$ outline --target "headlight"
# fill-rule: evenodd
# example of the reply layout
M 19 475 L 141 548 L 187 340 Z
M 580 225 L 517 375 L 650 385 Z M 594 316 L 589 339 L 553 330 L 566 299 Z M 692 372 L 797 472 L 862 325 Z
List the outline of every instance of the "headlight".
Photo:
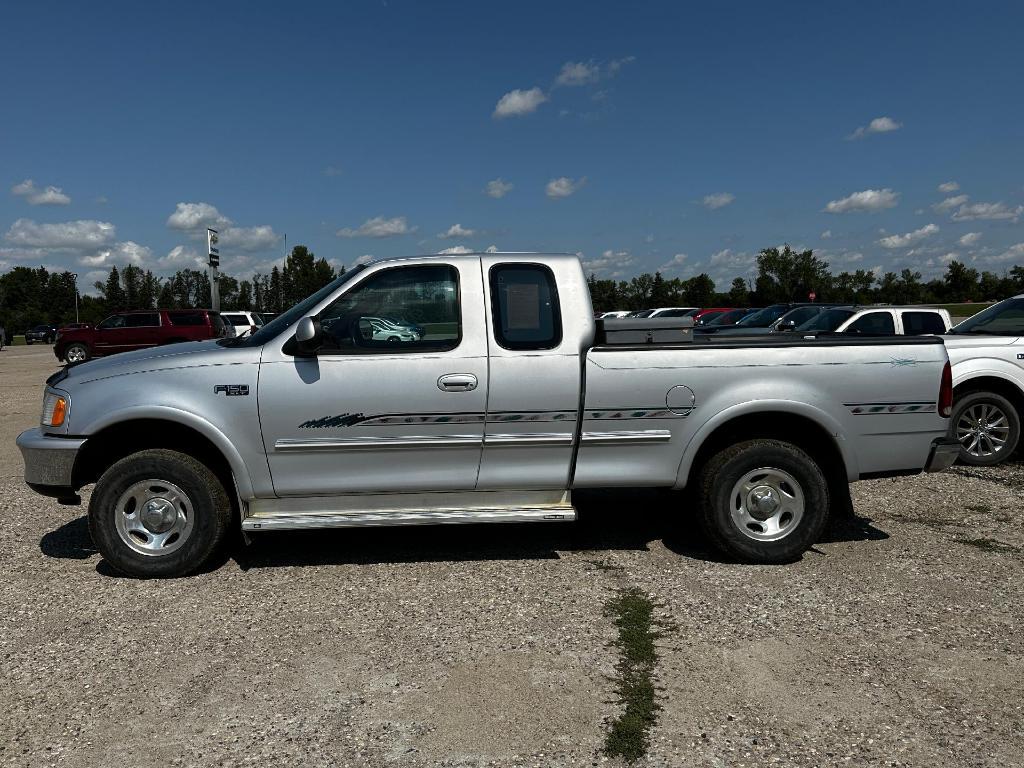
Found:
M 59 427 L 63 425 L 65 421 L 67 413 L 67 402 L 65 398 L 55 393 L 47 392 L 44 397 L 41 418 L 41 422 L 43 426 L 52 427 Z

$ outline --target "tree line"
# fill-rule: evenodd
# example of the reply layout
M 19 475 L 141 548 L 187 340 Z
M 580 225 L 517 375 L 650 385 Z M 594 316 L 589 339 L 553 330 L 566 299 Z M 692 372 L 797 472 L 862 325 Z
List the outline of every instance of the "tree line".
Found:
M 97 281 L 93 286 L 98 295 L 79 294 L 78 299 L 78 318 L 80 322 L 95 324 L 114 312 L 143 309 L 207 308 L 211 306 L 211 285 L 208 270 L 183 269 L 168 277 L 160 277 L 147 270 L 130 264 L 120 269 L 113 265 L 105 281 Z M 306 246 L 296 245 L 286 258 L 283 268 L 273 267 L 268 274 L 257 273 L 250 279 L 239 280 L 229 275 L 218 274 L 218 284 L 222 311 L 241 310 L 280 313 L 336 278 L 336 272 L 324 258 L 317 258 Z M 71 272 L 51 272 L 43 267 L 33 268 L 18 266 L 0 276 L 0 322 L 10 333 L 21 332 L 36 325 L 46 323 L 58 325 L 76 321 L 76 280 Z
M 958 261 L 951 261 L 942 277 L 923 282 L 921 273 L 908 269 L 876 275 L 871 269 L 831 273 L 828 263 L 809 250 L 797 251 L 787 247 L 762 249 L 757 258 L 757 275 L 751 280 L 735 277 L 728 291 L 720 292 L 707 272 L 685 279 L 664 277 L 660 272 L 639 274 L 628 281 L 599 279 L 592 273 L 587 280 L 596 311 L 633 310 L 656 306 L 760 306 L 787 301 L 806 301 L 813 291 L 818 302 L 915 304 L 997 300 L 1024 291 L 1024 267 L 1014 266 L 1002 275 L 974 269 Z M 96 323 L 115 311 L 139 309 L 210 307 L 210 279 L 207 270 L 183 269 L 166 278 L 130 264 L 120 269 L 112 266 L 107 279 L 94 284 L 98 296 L 78 295 L 78 317 L 81 322 Z M 222 309 L 279 313 L 335 279 L 336 272 L 324 258 L 317 258 L 305 245 L 295 245 L 282 267 L 242 280 L 220 273 L 218 280 Z M 73 274 L 19 266 L 0 276 L 0 322 L 13 334 L 43 323 L 61 324 L 75 321 L 76 284 Z
M 942 278 L 923 281 L 921 273 L 910 269 L 877 275 L 871 270 L 861 269 L 833 274 L 827 262 L 813 254 L 813 250 L 796 251 L 786 246 L 762 249 L 757 256 L 757 273 L 754 279 L 734 278 L 727 292 L 716 291 L 716 284 L 706 272 L 686 279 L 665 277 L 659 272 L 641 274 L 629 280 L 598 279 L 592 272 L 588 280 L 595 311 L 634 310 L 660 306 L 734 307 L 765 306 L 775 303 L 808 301 L 811 293 L 815 293 L 815 301 L 857 304 L 885 303 L 892 304 L 932 304 L 998 300 L 1024 291 L 1024 268 L 1015 265 L 1002 275 L 987 271 L 980 272 L 958 261 L 950 261 Z

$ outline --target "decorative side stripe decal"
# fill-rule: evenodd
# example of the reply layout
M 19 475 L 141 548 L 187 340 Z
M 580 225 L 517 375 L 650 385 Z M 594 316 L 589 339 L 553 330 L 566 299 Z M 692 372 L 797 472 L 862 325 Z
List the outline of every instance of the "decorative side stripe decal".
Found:
M 645 408 L 597 409 L 588 409 L 584 411 L 584 419 L 589 420 L 604 420 L 661 418 L 686 418 L 697 406 L 690 407 L 686 412 L 677 413 L 663 406 L 661 407 Z
M 407 414 L 400 413 L 369 415 L 348 413 L 308 420 L 298 425 L 298 429 L 315 429 L 360 426 L 374 426 L 432 424 L 469 424 L 522 422 L 526 423 L 543 422 L 576 422 L 576 411 L 508 411 L 491 413 L 488 418 L 483 412 Z
M 882 415 L 916 413 L 936 413 L 936 402 L 905 402 L 903 403 L 844 403 L 852 415 Z

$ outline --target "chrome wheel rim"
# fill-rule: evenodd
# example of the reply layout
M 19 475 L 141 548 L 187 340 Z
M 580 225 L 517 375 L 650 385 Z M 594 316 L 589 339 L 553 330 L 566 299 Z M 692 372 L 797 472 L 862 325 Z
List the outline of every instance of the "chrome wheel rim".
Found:
M 805 511 L 805 495 L 798 481 L 789 473 L 776 468 L 764 467 L 749 471 L 734 484 L 730 498 L 730 517 L 736 528 L 748 538 L 762 542 L 778 541 L 789 535 L 799 526 Z
M 164 480 L 150 479 L 133 484 L 120 497 L 114 510 L 116 529 L 123 543 L 136 553 L 147 556 L 162 556 L 170 554 L 184 545 L 193 529 L 195 516 L 191 501 L 181 488 Z
M 85 359 L 86 355 L 85 350 L 80 347 L 76 346 L 67 350 L 66 355 L 67 362 L 79 362 Z
M 1002 452 L 1007 444 L 1010 432 L 1009 420 L 1003 410 L 996 405 L 982 402 L 974 404 L 961 413 L 956 423 L 956 435 L 965 453 L 976 458 L 989 458 Z

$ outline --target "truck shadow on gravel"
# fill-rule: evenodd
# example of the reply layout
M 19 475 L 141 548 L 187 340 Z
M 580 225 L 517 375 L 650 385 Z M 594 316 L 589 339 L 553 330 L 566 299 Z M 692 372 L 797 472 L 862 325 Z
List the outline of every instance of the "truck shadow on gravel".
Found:
M 558 559 L 561 552 L 646 551 L 658 540 L 676 554 L 698 560 L 723 563 L 733 562 L 713 548 L 686 514 L 686 495 L 656 491 L 609 491 L 576 494 L 575 501 L 580 517 L 576 523 L 480 525 L 332 529 L 254 534 L 249 545 L 239 542 L 205 570 L 214 570 L 233 558 L 241 569 L 379 563 L 526 560 Z M 83 515 L 42 536 L 40 551 L 51 558 L 85 560 L 97 554 Z M 830 525 L 820 543 L 884 540 L 889 535 L 873 525 L 870 519 L 840 512 Z M 97 572 L 111 576 L 119 575 L 102 559 L 97 565 Z M 819 550 L 811 550 L 806 557 L 823 556 Z

